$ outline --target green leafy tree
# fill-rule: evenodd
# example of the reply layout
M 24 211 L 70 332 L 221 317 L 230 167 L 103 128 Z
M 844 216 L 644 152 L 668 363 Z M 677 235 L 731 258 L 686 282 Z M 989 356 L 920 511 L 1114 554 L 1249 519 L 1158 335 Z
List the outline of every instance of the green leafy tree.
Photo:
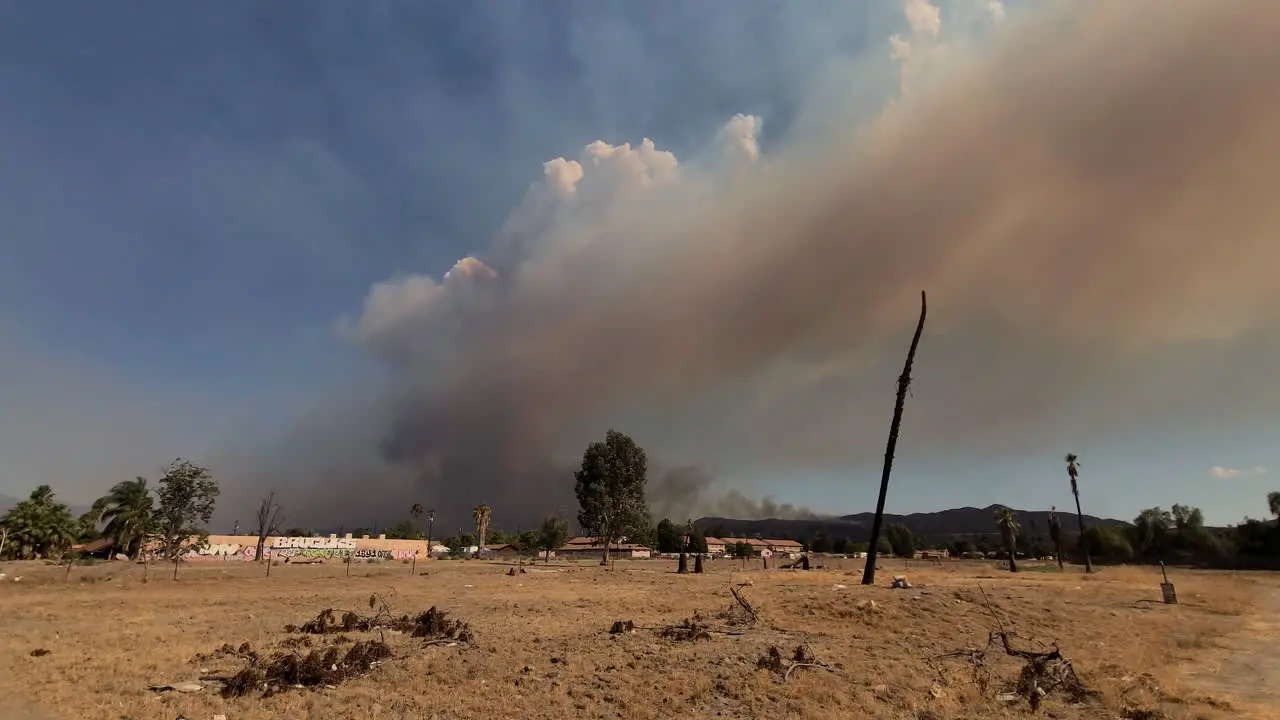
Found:
M 208 468 L 200 466 L 188 460 L 179 458 L 171 464 L 159 482 L 158 495 L 159 503 L 155 515 L 154 528 L 162 556 L 175 563 L 175 577 L 177 570 L 176 564 L 184 555 L 205 545 L 208 537 L 207 524 L 212 516 L 219 488 Z
M 1016 556 L 1016 539 L 1020 526 L 1013 511 L 1006 507 L 997 507 L 994 513 L 995 519 L 1004 548 L 1007 554 L 1010 572 L 1017 572 Z
M 147 538 L 153 529 L 155 518 L 154 497 L 145 478 L 138 477 L 131 481 L 123 481 L 113 486 L 106 495 L 94 503 L 93 510 L 98 513 L 100 521 L 105 523 L 103 534 L 114 539 L 117 550 L 133 559 L 137 559 Z
M 889 543 L 893 555 L 908 558 L 913 557 L 916 549 L 915 539 L 909 528 L 901 524 L 893 524 L 886 529 L 886 537 Z
M 697 526 L 691 522 L 689 523 L 688 544 L 688 551 L 697 555 L 703 555 L 708 553 L 708 548 L 705 535 Z
M 661 553 L 672 554 L 680 552 L 682 540 L 682 535 L 680 531 L 670 519 L 664 518 L 656 525 L 655 538 L 656 550 Z
M 809 544 L 810 551 L 814 553 L 827 553 L 831 552 L 832 544 L 830 539 L 825 532 L 819 531 L 814 534 Z
M 887 537 L 882 536 L 877 541 L 876 546 L 878 555 L 885 555 L 887 556 L 892 554 L 892 547 Z
M 649 513 L 645 497 L 647 478 L 647 458 L 643 450 L 626 434 L 610 429 L 603 440 L 591 443 L 584 453 L 580 469 L 575 472 L 575 492 L 580 506 L 578 521 L 585 531 L 603 544 L 602 564 L 607 564 L 610 548 L 619 537 L 631 534 L 649 524 Z
M 1111 562 L 1123 562 L 1130 559 L 1134 556 L 1134 549 L 1124 534 L 1113 527 L 1102 525 L 1091 525 L 1086 530 L 1083 543 L 1092 555 Z
M 1223 546 L 1219 539 L 1204 526 L 1203 512 L 1198 508 L 1178 504 L 1174 504 L 1171 509 L 1175 533 L 1175 549 L 1187 555 L 1216 558 L 1223 554 Z
M 541 548 L 540 543 L 540 534 L 538 530 L 527 530 L 517 534 L 513 543 L 523 555 L 536 556 Z
M 749 558 L 753 555 L 752 546 L 746 542 L 738 542 L 729 547 L 730 553 L 733 557 L 740 558 Z
M 28 498 L 17 503 L 9 509 L 0 521 L 7 534 L 6 544 L 11 553 L 19 559 L 46 558 L 60 556 L 68 550 L 79 534 L 80 526 L 65 504 L 56 501 L 55 495 L 50 486 L 42 485 L 32 491 Z
M 1134 552 L 1143 557 L 1157 557 L 1163 555 L 1169 546 L 1174 523 L 1173 514 L 1159 507 L 1153 507 L 1141 511 L 1134 521 L 1130 533 L 1130 543 Z
M 638 525 L 629 533 L 625 535 L 623 541 L 651 548 L 656 544 L 656 528 L 647 520 Z
M 420 540 L 424 537 L 417 525 L 413 520 L 405 519 L 386 529 L 385 533 L 388 538 L 393 539 Z
M 548 516 L 543 521 L 538 533 L 538 546 L 546 553 L 544 562 L 549 562 L 550 553 L 563 546 L 568 538 L 568 525 L 566 521 L 554 516 Z

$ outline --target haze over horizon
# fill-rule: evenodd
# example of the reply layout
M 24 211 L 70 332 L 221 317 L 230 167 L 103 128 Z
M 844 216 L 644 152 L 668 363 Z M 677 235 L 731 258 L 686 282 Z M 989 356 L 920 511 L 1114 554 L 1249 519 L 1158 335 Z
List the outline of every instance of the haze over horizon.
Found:
M 179 454 L 210 464 L 224 485 L 217 522 L 246 518 L 266 486 L 282 490 L 291 525 L 395 523 L 415 500 L 438 508 L 446 527 L 483 500 L 505 530 L 554 510 L 573 516 L 571 470 L 585 445 L 612 426 L 630 433 L 649 453 L 658 516 L 851 514 L 873 509 L 894 387 L 923 288 L 931 301 L 886 511 L 897 514 L 1000 503 L 1026 510 L 1071 503 L 1061 456 L 1079 452 L 1086 514 L 1127 519 L 1150 505 L 1195 504 L 1217 525 L 1266 514 L 1280 413 L 1273 368 L 1280 367 L 1280 208 L 1268 196 L 1280 181 L 1280 6 L 1187 0 L 943 1 L 635 5 L 494 0 L 460 6 L 219 4 L 216 8 L 168 5 L 127 17 L 90 3 L 71 15 L 28 3 L 0 2 L 0 102 L 0 257 L 0 493 L 20 496 L 44 482 L 72 502 L 88 502 L 119 480 L 150 475 Z

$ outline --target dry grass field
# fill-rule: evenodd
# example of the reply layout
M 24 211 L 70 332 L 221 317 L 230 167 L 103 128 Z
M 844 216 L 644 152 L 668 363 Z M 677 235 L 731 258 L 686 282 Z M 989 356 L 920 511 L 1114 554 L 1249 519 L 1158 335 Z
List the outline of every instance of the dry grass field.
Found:
M 1268 657 L 1279 633 L 1271 618 L 1280 608 L 1280 583 L 1265 575 L 1178 571 L 1179 606 L 1161 604 L 1158 572 L 1148 568 L 1104 568 L 1093 576 L 1034 567 L 1013 576 L 988 563 L 912 564 L 886 560 L 877 587 L 862 587 L 855 565 L 807 571 L 744 569 L 738 561 L 719 560 L 702 575 L 675 575 L 671 561 L 620 561 L 612 571 L 585 562 L 529 566 L 512 576 L 507 563 L 458 561 L 420 562 L 416 576 L 403 563 L 356 564 L 347 578 L 343 564 L 279 565 L 265 578 L 262 567 L 238 563 L 184 566 L 177 582 L 155 567 L 144 585 L 141 566 L 120 563 L 74 568 L 68 580 L 62 568 L 34 563 L 4 563 L 0 583 L 0 718 L 213 720 L 416 718 L 991 718 L 1028 716 L 1028 702 L 998 698 L 1013 689 L 1025 661 L 995 648 L 983 653 L 947 654 L 986 648 L 991 630 L 1016 632 L 1015 647 L 1037 650 L 1056 642 L 1090 694 L 1074 703 L 1060 690 L 1045 697 L 1038 713 L 1053 718 L 1180 718 L 1275 717 L 1276 660 Z M 148 686 L 237 673 L 249 661 L 214 649 L 246 643 L 263 658 L 366 639 L 385 640 L 395 656 L 340 684 L 224 698 L 216 680 L 197 692 L 151 691 Z M 397 613 L 415 614 L 433 605 L 470 624 L 473 642 L 433 642 L 390 630 L 307 636 L 285 632 L 329 608 L 371 616 L 370 595 Z M 666 639 L 653 631 L 696 615 L 715 630 L 705 640 Z M 736 625 L 716 614 L 737 605 L 729 589 L 739 584 L 759 617 L 752 625 L 739 610 Z M 800 666 L 783 676 L 798 645 L 821 667 Z M 758 667 L 773 646 L 784 656 L 778 670 Z M 633 620 L 635 632 L 609 633 L 614 620 Z M 913 588 L 890 589 L 892 575 L 906 573 Z

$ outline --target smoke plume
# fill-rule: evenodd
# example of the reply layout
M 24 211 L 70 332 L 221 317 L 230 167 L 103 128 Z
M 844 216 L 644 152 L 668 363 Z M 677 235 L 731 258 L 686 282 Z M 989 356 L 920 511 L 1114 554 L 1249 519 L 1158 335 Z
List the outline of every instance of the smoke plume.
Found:
M 1248 418 L 1275 408 L 1276 384 L 1256 383 L 1276 361 L 1280 206 L 1270 197 L 1280 180 L 1280 5 L 1190 0 L 1092 0 L 1051 7 L 1014 20 L 998 2 L 983 5 L 1002 25 L 980 49 L 947 46 L 945 68 L 923 81 L 903 70 L 904 93 L 883 115 L 824 134 L 763 142 L 760 117 L 736 115 L 695 158 L 679 159 L 658 141 L 589 144 L 578 157 L 549 160 L 488 251 L 464 258 L 441 278 L 409 274 L 373 286 L 359 313 L 340 324 L 344 336 L 382 361 L 394 377 L 377 404 L 357 414 L 369 444 L 341 472 L 362 473 L 361 493 L 314 512 L 378 511 L 377 489 L 403 488 L 460 517 L 471 504 L 486 500 L 509 524 L 573 506 L 571 471 L 584 445 L 615 425 L 648 449 L 656 470 L 651 490 L 659 515 L 805 516 L 809 511 L 724 492 L 734 475 L 839 468 L 879 462 L 897 373 L 922 289 L 930 291 L 930 316 L 907 414 L 902 452 L 961 453 L 1038 449 L 1195 411 Z M 886 42 L 884 52 L 905 63 L 940 48 L 946 31 L 935 7 L 915 0 L 906 3 L 912 33 Z

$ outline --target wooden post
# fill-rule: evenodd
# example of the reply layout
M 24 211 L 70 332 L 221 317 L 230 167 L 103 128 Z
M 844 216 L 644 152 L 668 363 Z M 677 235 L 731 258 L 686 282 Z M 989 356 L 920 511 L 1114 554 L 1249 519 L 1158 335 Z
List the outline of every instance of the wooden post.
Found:
M 416 576 L 416 561 L 417 553 L 415 552 L 412 558 L 411 567 L 411 576 Z
M 173 580 L 176 581 L 178 576 L 178 569 L 179 561 L 176 556 L 173 561 L 173 567 L 174 565 L 173 574 Z
M 66 572 L 65 579 L 69 580 L 69 577 L 71 572 L 71 568 L 74 561 L 74 553 L 68 560 Z
M 351 554 L 346 555 L 346 577 L 349 577 L 351 565 L 353 558 Z
M 149 563 L 145 558 L 143 562 L 144 568 L 144 576 L 142 581 L 145 585 L 148 581 L 148 577 Z
M 263 552 L 267 567 L 266 570 L 266 577 L 270 577 L 271 572 L 271 568 L 273 564 L 273 558 L 269 555 L 265 549 Z

